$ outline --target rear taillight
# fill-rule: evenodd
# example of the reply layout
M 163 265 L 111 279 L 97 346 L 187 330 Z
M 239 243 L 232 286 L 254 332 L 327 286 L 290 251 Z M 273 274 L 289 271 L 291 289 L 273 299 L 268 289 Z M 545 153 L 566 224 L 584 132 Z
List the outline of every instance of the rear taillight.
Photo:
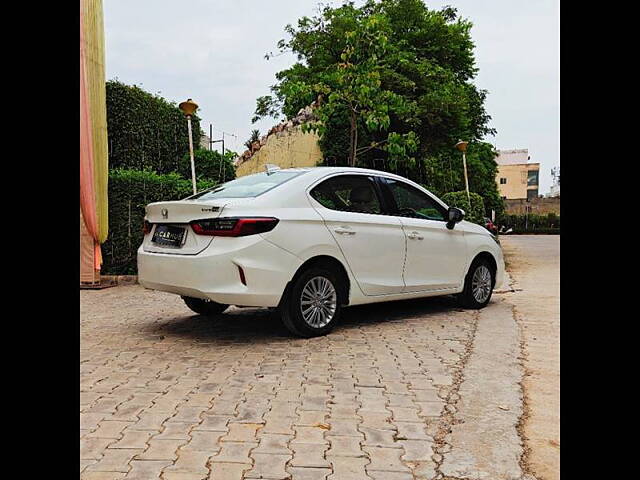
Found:
M 152 224 L 146 220 L 144 220 L 143 227 L 143 234 L 146 235 L 150 233 L 152 229 Z
M 223 218 L 200 220 L 191 222 L 191 226 L 194 232 L 200 235 L 219 236 L 236 237 L 252 235 L 271 231 L 277 224 L 280 220 L 270 217 L 250 217 L 234 218 L 231 217 L 227 218 Z

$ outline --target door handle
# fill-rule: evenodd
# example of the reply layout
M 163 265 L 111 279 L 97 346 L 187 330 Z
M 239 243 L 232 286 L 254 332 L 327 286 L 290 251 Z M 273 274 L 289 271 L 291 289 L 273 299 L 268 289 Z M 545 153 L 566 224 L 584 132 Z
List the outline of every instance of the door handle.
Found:
M 407 236 L 410 240 L 411 239 L 423 240 L 424 237 L 420 235 L 419 234 L 418 232 L 414 231 L 407 234 Z
M 339 234 L 344 235 L 355 235 L 356 232 L 344 227 L 342 228 L 336 228 L 334 231 Z

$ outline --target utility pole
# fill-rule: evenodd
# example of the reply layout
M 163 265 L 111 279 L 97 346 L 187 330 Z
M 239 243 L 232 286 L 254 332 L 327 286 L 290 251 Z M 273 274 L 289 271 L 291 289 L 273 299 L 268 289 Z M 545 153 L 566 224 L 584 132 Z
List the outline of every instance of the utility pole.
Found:
M 209 142 L 210 150 L 212 150 L 213 143 L 217 143 L 221 142 L 222 144 L 222 154 L 224 157 L 225 151 L 225 147 L 224 138 L 225 132 L 222 132 L 222 139 L 214 140 L 213 141 L 212 128 L 212 124 L 210 124 L 210 131 Z

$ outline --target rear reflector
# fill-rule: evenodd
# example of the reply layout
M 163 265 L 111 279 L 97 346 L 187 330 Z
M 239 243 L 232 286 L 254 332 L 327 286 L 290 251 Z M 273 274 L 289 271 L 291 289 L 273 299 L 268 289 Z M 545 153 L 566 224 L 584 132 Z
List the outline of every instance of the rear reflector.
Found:
M 279 221 L 278 219 L 271 217 L 229 217 L 227 218 L 221 218 L 201 220 L 191 222 L 191 226 L 194 232 L 199 235 L 218 236 L 236 237 L 252 235 L 267 232 L 273 230 Z
M 143 224 L 143 234 L 146 235 L 150 233 L 152 229 L 152 224 L 145 220 Z

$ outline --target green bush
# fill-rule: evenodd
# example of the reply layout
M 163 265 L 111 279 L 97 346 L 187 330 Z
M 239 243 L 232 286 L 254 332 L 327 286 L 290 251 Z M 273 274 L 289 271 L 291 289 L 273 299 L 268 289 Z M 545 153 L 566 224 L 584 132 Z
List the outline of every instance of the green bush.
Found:
M 560 227 L 560 216 L 554 213 L 549 213 L 545 215 L 531 214 L 527 215 L 523 214 L 507 214 L 503 215 L 498 219 L 497 224 L 505 229 L 512 228 L 515 233 L 524 233 L 528 232 L 535 233 L 541 233 L 544 231 L 549 231 L 549 233 L 559 233 Z
M 452 206 L 460 208 L 465 211 L 465 220 L 478 224 L 484 225 L 484 213 L 485 211 L 483 198 L 478 193 L 470 192 L 468 199 L 466 191 L 459 191 L 457 192 L 451 192 L 444 194 L 441 198 L 448 206 Z M 471 200 L 471 205 L 469 205 L 469 197 Z
M 148 170 L 144 171 L 117 169 L 109 171 L 109 235 L 106 241 L 102 246 L 103 260 L 102 274 L 124 275 L 137 273 L 136 252 L 143 240 L 142 227 L 146 205 L 153 202 L 182 199 L 192 194 L 192 185 L 190 180 L 186 180 L 176 173 L 161 175 Z M 201 181 L 197 185 L 198 191 L 214 186 L 212 182 Z
M 136 86 L 131 86 L 113 80 L 106 82 L 106 100 L 109 158 L 109 167 L 113 169 L 119 168 L 141 170 L 148 169 L 160 174 L 178 171 L 180 161 L 189 150 L 188 129 L 185 117 L 176 105 L 159 96 L 151 94 Z M 194 147 L 197 148 L 201 136 L 200 119 L 194 114 L 192 121 Z
M 202 149 L 194 151 L 194 159 L 196 175 L 197 180 L 210 181 L 216 183 L 223 183 L 235 179 L 235 167 L 232 160 L 238 155 L 233 152 L 227 152 L 224 157 L 219 152 Z M 191 169 L 190 156 L 187 152 L 182 158 L 179 164 L 177 172 L 185 179 L 191 179 Z

